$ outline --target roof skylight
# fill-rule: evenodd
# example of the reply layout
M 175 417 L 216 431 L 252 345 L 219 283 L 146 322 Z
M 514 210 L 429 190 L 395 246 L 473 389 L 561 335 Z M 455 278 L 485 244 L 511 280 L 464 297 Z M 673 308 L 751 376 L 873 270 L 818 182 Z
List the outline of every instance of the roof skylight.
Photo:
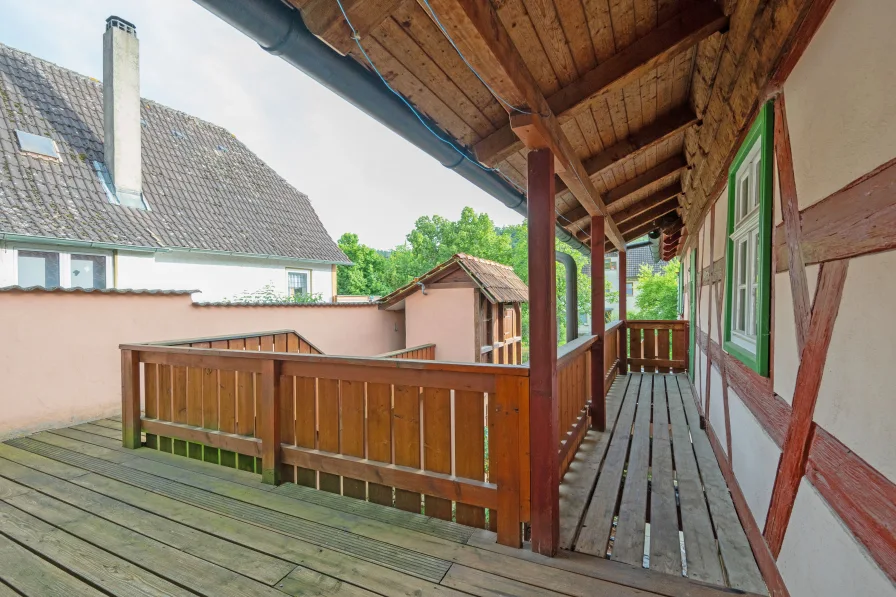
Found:
M 56 159 L 60 157 L 55 143 L 52 139 L 43 136 L 16 130 L 16 133 L 20 148 L 24 152 L 35 154 Z

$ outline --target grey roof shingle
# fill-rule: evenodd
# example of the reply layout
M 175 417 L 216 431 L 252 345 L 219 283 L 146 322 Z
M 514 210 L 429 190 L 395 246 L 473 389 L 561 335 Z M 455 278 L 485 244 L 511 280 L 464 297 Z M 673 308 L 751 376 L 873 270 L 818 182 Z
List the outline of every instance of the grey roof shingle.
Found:
M 144 195 L 150 207 L 149 212 L 110 204 L 92 162 L 103 162 L 103 104 L 101 83 L 0 43 L 0 233 L 157 248 L 188 248 L 340 263 L 350 262 L 322 226 L 307 196 L 295 189 L 225 129 L 145 99 L 141 102 Z M 15 129 L 52 138 L 58 146 L 62 161 L 36 158 L 20 152 L 15 135 Z
M 640 271 L 640 266 L 643 264 L 651 267 L 653 273 L 661 273 L 667 264 L 667 261 L 657 261 L 654 257 L 650 247 L 647 245 L 628 249 L 626 253 L 626 278 L 638 278 Z

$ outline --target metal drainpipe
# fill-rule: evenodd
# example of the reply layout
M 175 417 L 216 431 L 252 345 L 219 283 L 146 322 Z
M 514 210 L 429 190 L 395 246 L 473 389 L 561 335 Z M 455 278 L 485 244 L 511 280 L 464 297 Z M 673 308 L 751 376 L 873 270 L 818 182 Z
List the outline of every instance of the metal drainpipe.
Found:
M 571 255 L 559 251 L 555 251 L 555 260 L 563 265 L 565 270 L 566 286 L 566 341 L 569 342 L 578 338 L 578 311 L 577 288 L 577 277 L 578 273 L 575 261 Z
M 255 41 L 267 52 L 280 57 L 408 141 L 521 215 L 527 216 L 526 197 L 495 173 L 483 169 L 460 156 L 455 150 L 435 137 L 402 101 L 389 90 L 375 74 L 368 71 L 350 57 L 340 55 L 316 37 L 305 27 L 299 12 L 279 0 L 193 0 Z M 558 240 L 587 255 L 590 249 L 560 226 L 555 225 Z M 434 130 L 442 131 L 434 122 L 426 121 Z

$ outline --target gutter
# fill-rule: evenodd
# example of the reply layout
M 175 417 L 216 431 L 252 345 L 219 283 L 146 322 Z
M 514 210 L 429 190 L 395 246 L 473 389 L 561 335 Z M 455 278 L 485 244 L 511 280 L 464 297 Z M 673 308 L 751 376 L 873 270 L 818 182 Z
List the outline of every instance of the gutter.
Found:
M 0 232 L 0 242 L 27 243 L 44 244 L 65 247 L 75 247 L 155 253 L 172 253 L 177 252 L 239 257 L 272 260 L 290 261 L 304 263 L 335 265 L 352 265 L 351 261 L 330 261 L 314 259 L 304 259 L 275 255 L 181 247 L 153 247 L 129 245 L 122 244 L 38 236 L 24 235 Z
M 578 306 L 577 283 L 578 272 L 575 261 L 571 255 L 560 251 L 555 251 L 555 259 L 564 266 L 566 287 L 565 315 L 566 323 L 566 342 L 568 343 L 574 340 L 578 337 Z
M 525 195 L 514 188 L 496 173 L 485 170 L 459 155 L 452 147 L 435 137 L 428 127 L 449 138 L 436 124 L 428 120 L 425 124 L 375 75 L 348 56 L 343 57 L 311 33 L 303 23 L 299 11 L 278 0 L 193 0 L 198 4 L 257 42 L 261 48 L 273 55 L 278 56 L 435 159 L 521 215 L 527 216 L 527 200 Z M 555 234 L 558 239 L 584 254 L 590 254 L 590 249 L 563 228 L 555 224 Z

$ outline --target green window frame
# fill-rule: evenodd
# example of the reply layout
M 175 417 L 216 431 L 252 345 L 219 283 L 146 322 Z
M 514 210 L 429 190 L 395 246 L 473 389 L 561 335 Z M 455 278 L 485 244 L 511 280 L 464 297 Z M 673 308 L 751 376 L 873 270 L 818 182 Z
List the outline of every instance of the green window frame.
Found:
M 729 169 L 728 180 L 728 216 L 727 220 L 724 336 L 724 350 L 761 375 L 768 376 L 769 361 L 771 259 L 771 240 L 773 209 L 773 134 L 774 128 L 772 102 L 767 102 L 760 110 L 755 121 Z M 757 200 L 759 205 L 753 208 L 750 202 Z M 758 217 L 758 224 L 743 224 L 751 221 L 755 222 Z M 735 268 L 739 278 L 735 281 Z M 759 157 L 758 166 L 754 160 Z

